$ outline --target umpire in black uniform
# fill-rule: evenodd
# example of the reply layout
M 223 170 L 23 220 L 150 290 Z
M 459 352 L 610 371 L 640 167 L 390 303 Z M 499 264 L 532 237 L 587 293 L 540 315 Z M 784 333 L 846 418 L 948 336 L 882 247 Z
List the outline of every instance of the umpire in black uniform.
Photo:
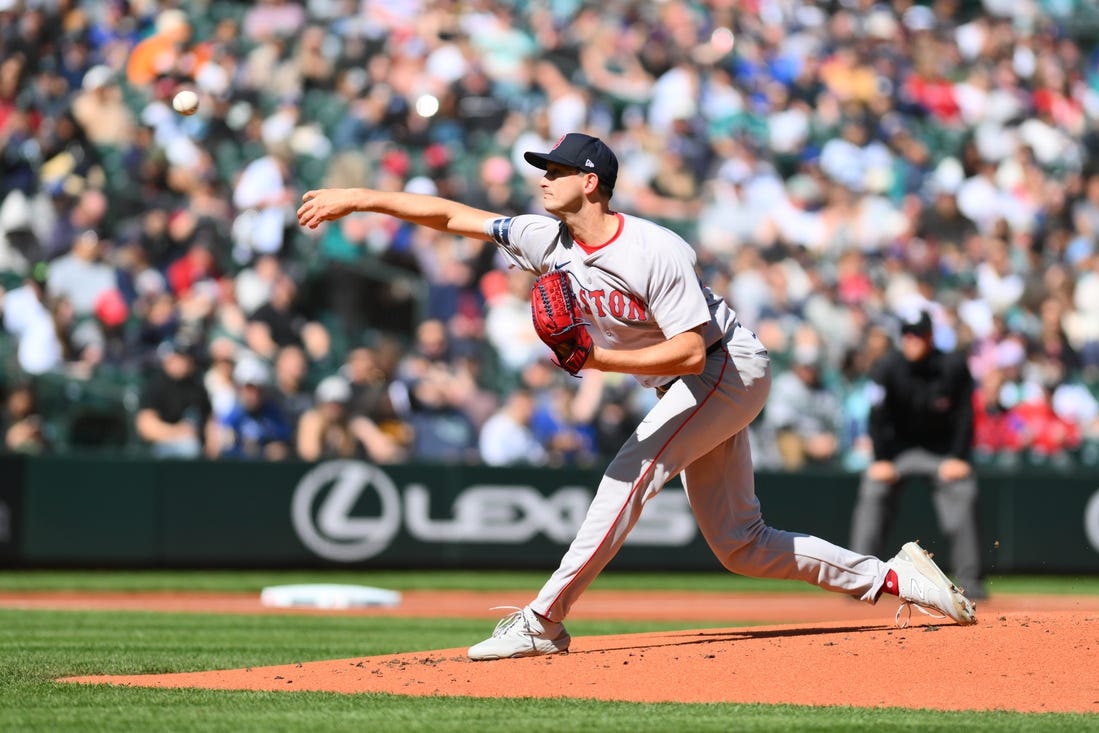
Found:
M 932 319 L 926 310 L 920 310 L 901 320 L 901 349 L 888 352 L 871 370 L 869 431 L 875 457 L 862 478 L 852 524 L 851 548 L 857 552 L 879 556 L 897 514 L 901 489 L 910 477 L 924 477 L 931 482 L 933 503 L 941 530 L 951 545 L 952 577 L 971 599 L 985 597 L 980 562 L 977 518 L 978 488 L 969 459 L 973 435 L 972 400 L 974 385 L 964 353 L 944 353 L 932 344 Z

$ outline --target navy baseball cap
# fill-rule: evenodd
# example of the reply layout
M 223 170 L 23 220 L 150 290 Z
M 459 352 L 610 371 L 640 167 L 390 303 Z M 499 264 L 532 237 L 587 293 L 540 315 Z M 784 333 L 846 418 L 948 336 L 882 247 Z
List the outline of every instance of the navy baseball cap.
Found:
M 579 169 L 584 172 L 594 172 L 602 183 L 613 191 L 618 171 L 618 162 L 616 156 L 601 139 L 580 133 L 568 133 L 560 138 L 548 153 L 525 152 L 524 157 L 527 162 L 540 169 L 545 170 L 550 162 Z
M 926 337 L 931 335 L 933 328 L 931 316 L 927 311 L 920 309 L 903 315 L 901 321 L 901 334 L 911 334 Z

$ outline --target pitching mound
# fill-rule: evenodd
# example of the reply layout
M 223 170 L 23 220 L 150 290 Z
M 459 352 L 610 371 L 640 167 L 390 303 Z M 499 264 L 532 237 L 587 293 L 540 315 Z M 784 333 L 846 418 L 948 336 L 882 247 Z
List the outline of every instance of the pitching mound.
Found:
M 1099 611 L 983 612 L 976 627 L 962 627 L 914 618 L 911 628 L 897 629 L 879 619 L 879 623 L 835 622 L 574 638 L 570 654 L 491 662 L 468 662 L 464 648 L 385 656 L 244 669 L 162 675 L 80 677 L 63 681 L 152 687 L 268 690 L 490 697 L 560 697 L 645 702 L 732 702 L 1037 712 L 1099 712 Z

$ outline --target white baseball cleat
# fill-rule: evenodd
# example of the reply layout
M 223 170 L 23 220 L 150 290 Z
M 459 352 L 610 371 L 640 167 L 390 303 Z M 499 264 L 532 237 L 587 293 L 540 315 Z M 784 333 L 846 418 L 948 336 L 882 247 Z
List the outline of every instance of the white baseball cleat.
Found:
M 468 650 L 468 655 L 471 660 L 479 661 L 536 656 L 567 652 L 571 637 L 562 624 L 544 619 L 536 615 L 529 607 L 515 608 L 515 612 L 500 620 L 490 638 L 475 645 Z
M 933 560 L 930 554 L 916 542 L 907 542 L 895 557 L 886 563 L 887 568 L 895 572 L 898 582 L 898 594 L 902 603 L 896 614 L 897 626 L 907 627 L 913 605 L 924 614 L 940 618 L 949 617 L 962 626 L 976 624 L 975 608 L 973 603 L 965 597 L 961 589 L 954 585 Z M 909 615 L 901 623 L 901 612 L 907 609 Z

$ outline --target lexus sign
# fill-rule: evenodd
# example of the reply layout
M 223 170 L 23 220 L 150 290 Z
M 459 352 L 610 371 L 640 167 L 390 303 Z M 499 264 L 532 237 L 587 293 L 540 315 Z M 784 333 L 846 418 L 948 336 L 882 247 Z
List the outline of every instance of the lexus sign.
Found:
M 359 461 L 332 461 L 317 465 L 302 477 L 294 491 L 291 510 L 292 523 L 301 541 L 320 557 L 339 562 L 358 562 L 378 555 L 390 545 L 402 528 L 416 540 L 427 543 L 522 544 L 540 535 L 565 547 L 571 542 L 592 500 L 592 491 L 582 487 L 561 487 L 548 496 L 531 486 L 478 484 L 462 488 L 445 513 L 432 506 L 432 493 L 424 484 L 410 484 L 401 491 L 383 470 Z M 627 544 L 653 546 L 685 546 L 694 539 L 698 530 L 683 491 L 660 493 L 648 502 L 644 513 L 627 540 Z

